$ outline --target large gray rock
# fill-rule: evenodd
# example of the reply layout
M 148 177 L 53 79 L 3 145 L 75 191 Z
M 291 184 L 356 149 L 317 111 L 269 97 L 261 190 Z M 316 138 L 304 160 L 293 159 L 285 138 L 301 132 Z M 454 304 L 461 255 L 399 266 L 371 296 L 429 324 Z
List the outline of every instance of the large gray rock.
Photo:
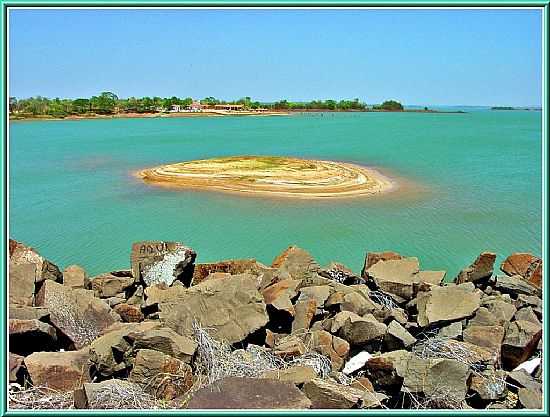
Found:
M 81 266 L 77 265 L 69 265 L 63 272 L 63 284 L 72 288 L 87 288 L 89 281 L 88 275 L 85 270 Z
M 137 282 L 142 282 L 147 286 L 163 283 L 169 286 L 176 280 L 180 280 L 188 287 L 191 283 L 193 271 L 193 266 L 196 256 L 195 251 L 177 242 L 151 241 L 135 242 L 132 246 L 131 258 L 132 274 Z
M 9 263 L 9 303 L 18 305 L 31 306 L 34 304 L 35 289 L 36 271 L 36 265 L 31 263 L 17 264 Z
M 508 324 L 502 346 L 502 356 L 504 365 L 510 368 L 514 368 L 526 360 L 529 359 L 536 349 L 542 334 L 542 327 L 529 321 L 519 320 Z
M 404 327 L 395 320 L 394 320 L 388 325 L 386 334 L 384 337 L 385 345 L 391 350 L 405 348 L 407 348 L 412 345 L 416 342 L 416 338 L 409 333 Z
M 78 349 L 89 344 L 99 336 L 102 331 L 117 321 L 117 316 L 112 311 L 108 304 L 97 298 L 87 290 L 73 289 L 48 279 L 43 284 L 36 298 L 37 305 L 45 307 L 50 310 L 50 322 L 73 342 L 74 346 Z
M 248 335 L 264 326 L 269 321 L 263 297 L 257 290 L 255 279 L 246 273 L 219 280 L 207 280 L 186 290 L 180 297 L 173 301 L 159 303 L 159 316 L 161 321 L 181 335 L 190 335 L 192 331 L 192 323 L 196 322 L 205 328 L 210 329 L 211 335 L 218 340 L 223 340 L 229 343 L 235 343 L 244 340 Z
M 272 379 L 263 379 L 259 380 L 254 378 L 234 377 L 228 377 L 202 388 L 195 393 L 188 404 L 187 409 L 308 409 L 311 405 L 310 401 L 293 383 L 280 381 Z
M 494 265 L 496 258 L 496 254 L 489 252 L 482 252 L 470 266 L 460 271 L 454 281 L 458 284 L 469 282 L 477 282 L 481 280 L 489 278 L 492 276 Z
M 123 292 L 134 283 L 134 279 L 131 277 L 118 277 L 109 273 L 105 273 L 97 276 L 91 279 L 91 289 L 93 290 L 96 297 L 105 298 L 114 297 Z
M 385 324 L 379 322 L 370 314 L 366 316 L 362 317 L 352 313 L 340 329 L 338 334 L 342 338 L 354 346 L 363 346 L 374 340 L 381 340 L 386 333 L 387 327 Z
M 188 337 L 180 335 L 170 328 L 160 328 L 149 330 L 132 332 L 128 334 L 127 338 L 133 343 L 133 348 L 137 350 L 142 349 L 149 349 L 165 353 L 186 363 L 190 363 L 197 348 L 197 343 L 192 339 Z
M 497 276 L 494 286 L 495 289 L 503 293 L 514 294 L 512 295 L 522 294 L 530 296 L 540 294 L 539 290 L 529 282 L 525 280 L 519 275 L 512 276 Z
M 299 280 L 309 278 L 315 276 L 319 272 L 320 268 L 318 264 L 308 252 L 296 246 L 290 246 L 272 262 L 272 268 L 277 268 L 282 272 L 286 273 L 293 279 Z
M 36 352 L 24 358 L 25 365 L 34 386 L 46 386 L 52 389 L 63 391 L 71 391 L 79 387 L 82 383 L 90 381 L 90 374 L 89 369 L 90 367 L 88 347 L 77 351 L 55 352 Z
M 481 297 L 479 292 L 473 289 L 472 284 L 464 284 L 460 285 L 453 285 L 441 287 L 434 287 L 428 292 L 421 293 L 417 298 L 417 306 L 418 312 L 417 321 L 420 326 L 426 327 L 437 323 L 460 320 L 472 316 L 480 306 Z
M 463 341 L 486 348 L 494 352 L 500 358 L 501 345 L 505 334 L 505 328 L 501 326 L 484 326 L 470 325 L 463 331 Z
M 380 261 L 395 260 L 403 259 L 403 256 L 395 252 L 389 251 L 384 252 L 368 252 L 365 256 L 364 264 L 361 273 L 362 278 L 367 278 L 367 274 L 366 272 L 369 268 L 375 264 Z
M 9 243 L 9 256 L 10 268 L 12 265 L 31 264 L 35 265 L 35 282 L 39 283 L 45 280 L 51 280 L 59 282 L 62 282 L 63 278 L 62 274 L 57 266 L 40 255 L 32 248 L 25 245 L 10 238 Z

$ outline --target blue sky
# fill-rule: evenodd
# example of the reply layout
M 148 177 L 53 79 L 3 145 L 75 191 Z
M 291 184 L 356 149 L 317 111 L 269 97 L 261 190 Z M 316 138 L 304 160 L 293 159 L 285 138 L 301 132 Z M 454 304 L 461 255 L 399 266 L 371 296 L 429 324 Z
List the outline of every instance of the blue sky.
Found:
M 37 95 L 52 97 L 85 97 L 111 90 L 121 97 L 138 96 L 175 96 L 202 98 L 208 95 L 229 100 L 247 96 L 266 101 L 284 98 L 291 100 L 358 98 L 371 104 L 395 98 L 407 104 L 485 105 L 541 105 L 542 26 L 540 10 L 394 10 L 52 10 L 10 10 L 9 43 L 10 95 L 21 98 Z

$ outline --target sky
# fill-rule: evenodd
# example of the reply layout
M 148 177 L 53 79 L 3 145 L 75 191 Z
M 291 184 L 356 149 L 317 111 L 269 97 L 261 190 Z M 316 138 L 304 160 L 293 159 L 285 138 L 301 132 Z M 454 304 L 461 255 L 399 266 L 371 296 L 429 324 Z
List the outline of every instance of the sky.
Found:
M 247 96 L 260 101 L 358 98 L 369 104 L 394 99 L 406 104 L 541 106 L 542 82 L 542 11 L 537 9 L 447 10 L 409 9 L 302 10 L 168 9 L 111 10 L 11 9 L 9 13 L 9 95 L 22 98 L 38 95 L 65 98 L 89 97 L 110 90 L 122 98 L 148 96 L 235 99 Z

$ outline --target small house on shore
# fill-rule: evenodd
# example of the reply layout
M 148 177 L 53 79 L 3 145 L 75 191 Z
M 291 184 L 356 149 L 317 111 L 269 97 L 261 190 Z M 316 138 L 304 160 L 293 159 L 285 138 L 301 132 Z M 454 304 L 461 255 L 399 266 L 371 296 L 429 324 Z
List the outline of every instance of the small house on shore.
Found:
M 214 107 L 215 110 L 219 110 L 236 111 L 240 111 L 244 110 L 244 105 L 238 104 L 216 104 Z
M 206 106 L 202 105 L 199 101 L 193 101 L 191 105 L 187 106 L 186 109 L 192 112 L 201 112 L 204 108 Z

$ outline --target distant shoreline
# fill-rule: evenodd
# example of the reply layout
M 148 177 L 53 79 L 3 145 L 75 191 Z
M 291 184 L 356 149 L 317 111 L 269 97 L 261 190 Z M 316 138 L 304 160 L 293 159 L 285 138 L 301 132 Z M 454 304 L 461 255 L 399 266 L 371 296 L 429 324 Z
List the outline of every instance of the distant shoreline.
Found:
M 286 116 L 304 113 L 419 113 L 442 114 L 465 114 L 466 112 L 461 110 L 455 111 L 448 111 L 416 109 L 394 110 L 373 109 L 361 110 L 338 110 L 316 109 L 294 109 L 296 110 L 255 112 L 253 111 L 214 111 L 192 112 L 166 113 L 154 112 L 156 113 L 123 113 L 108 115 L 97 114 L 81 115 L 76 115 L 64 117 L 43 116 L 29 117 L 14 117 L 10 115 L 9 120 L 14 122 L 17 121 L 70 121 L 100 119 L 123 119 L 146 118 L 157 118 L 214 117 L 237 116 L 255 116 L 259 117 L 276 116 Z

